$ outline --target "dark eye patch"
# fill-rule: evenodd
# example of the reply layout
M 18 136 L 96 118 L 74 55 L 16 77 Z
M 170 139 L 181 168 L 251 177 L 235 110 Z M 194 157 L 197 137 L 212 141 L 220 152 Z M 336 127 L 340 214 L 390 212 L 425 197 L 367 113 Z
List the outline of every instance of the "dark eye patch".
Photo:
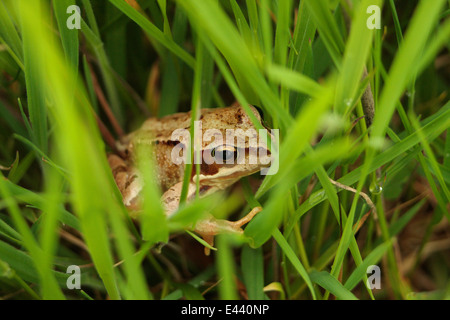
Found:
M 213 149 L 212 149 L 211 153 L 212 157 L 214 157 L 217 162 L 227 163 L 236 160 L 238 156 L 238 151 L 235 147 L 229 146 L 219 146 Z

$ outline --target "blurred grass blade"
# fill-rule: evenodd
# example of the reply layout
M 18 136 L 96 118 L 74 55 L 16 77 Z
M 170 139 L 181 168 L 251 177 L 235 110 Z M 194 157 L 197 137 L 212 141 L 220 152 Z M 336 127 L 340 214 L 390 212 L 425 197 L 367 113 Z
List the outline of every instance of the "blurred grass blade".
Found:
M 290 89 L 292 89 L 310 96 L 314 98 L 320 97 L 323 93 L 325 89 L 319 84 L 313 80 L 302 74 L 276 65 L 268 65 L 266 68 L 266 72 L 268 76 L 271 80 L 279 83 L 285 86 Z
M 221 235 L 217 237 L 217 246 L 218 250 L 216 264 L 217 272 L 221 279 L 219 285 L 219 295 L 222 300 L 236 300 L 237 296 L 234 275 L 235 273 L 234 268 L 235 270 L 234 260 L 232 257 L 231 239 L 228 238 L 228 235 Z
M 253 249 L 248 246 L 244 246 L 242 252 L 241 256 L 242 266 L 242 272 L 245 286 L 246 286 L 248 297 L 251 300 L 264 300 L 264 276 L 263 253 L 262 248 Z
M 137 153 L 137 159 L 138 167 L 143 177 L 143 196 L 143 211 L 139 218 L 141 222 L 143 240 L 148 241 L 151 243 L 163 242 L 164 243 L 168 242 L 169 232 L 165 214 L 160 203 L 160 194 L 153 178 L 155 175 L 155 167 L 154 163 L 151 159 L 153 158 L 153 150 L 151 150 L 149 145 L 138 144 L 136 149 Z
M 116 242 L 119 253 L 123 260 L 123 264 L 122 265 L 127 279 L 126 284 L 129 294 L 128 299 L 133 300 L 139 299 L 146 300 L 152 298 L 151 292 L 147 287 L 143 269 L 140 267 L 141 263 L 139 257 L 134 254 L 135 249 L 132 243 L 128 240 L 129 236 L 125 221 L 122 217 L 114 213 L 111 217 L 111 224 L 114 230 L 117 240 Z

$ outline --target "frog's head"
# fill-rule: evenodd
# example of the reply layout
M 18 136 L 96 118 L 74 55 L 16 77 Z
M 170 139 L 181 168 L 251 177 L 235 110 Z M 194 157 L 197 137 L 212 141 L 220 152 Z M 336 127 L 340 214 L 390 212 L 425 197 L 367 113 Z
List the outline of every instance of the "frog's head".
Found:
M 259 128 L 254 124 L 242 106 L 231 106 L 233 107 L 210 109 L 203 109 L 200 117 L 202 134 L 201 152 L 202 156 L 199 177 L 201 186 L 222 189 L 232 184 L 241 178 L 252 174 L 270 165 L 270 152 L 265 139 L 261 135 L 260 128 L 264 128 L 260 115 L 255 107 L 249 106 L 251 111 L 256 118 Z M 263 130 L 268 133 L 267 139 L 271 139 L 269 131 Z M 193 170 L 193 177 L 195 174 L 195 170 Z

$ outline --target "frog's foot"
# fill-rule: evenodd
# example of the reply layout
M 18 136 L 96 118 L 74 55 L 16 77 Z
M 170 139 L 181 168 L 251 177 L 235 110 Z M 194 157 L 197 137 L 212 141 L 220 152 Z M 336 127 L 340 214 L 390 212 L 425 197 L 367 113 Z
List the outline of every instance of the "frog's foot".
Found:
M 231 221 L 220 219 L 216 219 L 212 216 L 204 220 L 198 222 L 195 227 L 195 231 L 202 236 L 202 237 L 210 246 L 214 246 L 214 236 L 218 234 L 225 233 L 236 233 L 241 234 L 243 233 L 242 226 L 251 221 L 254 216 L 258 213 L 262 211 L 262 207 L 255 207 L 244 217 L 237 221 Z M 210 248 L 205 247 L 205 255 L 210 255 Z

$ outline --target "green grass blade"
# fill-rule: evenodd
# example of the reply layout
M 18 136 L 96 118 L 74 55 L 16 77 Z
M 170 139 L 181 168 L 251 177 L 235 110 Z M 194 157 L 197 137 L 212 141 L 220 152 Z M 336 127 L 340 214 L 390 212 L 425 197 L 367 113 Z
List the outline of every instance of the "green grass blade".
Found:
M 272 234 L 277 243 L 283 251 L 296 270 L 306 283 L 314 300 L 316 299 L 316 295 L 309 275 L 304 267 L 286 240 L 278 229 L 274 229 L 276 230 Z
M 270 8 L 269 6 L 270 4 L 269 0 L 262 0 L 260 6 L 259 14 L 261 18 L 259 18 L 261 26 L 262 42 L 262 46 L 264 51 L 265 59 L 266 63 L 271 63 L 273 59 L 273 30 L 269 12 Z
M 34 54 L 35 50 L 33 40 L 35 30 L 39 30 L 40 32 L 44 32 L 40 23 L 36 26 L 24 16 L 21 16 L 21 30 L 22 34 L 25 74 L 28 101 L 27 99 L 29 116 L 31 125 L 32 126 L 33 140 L 38 147 L 45 153 L 47 152 L 48 139 L 47 122 L 47 112 L 45 100 L 45 92 L 41 83 L 37 80 L 36 76 L 40 75 L 43 76 L 44 74 L 43 66 Z M 37 20 L 43 19 L 40 15 L 41 7 L 37 6 L 35 14 Z M 23 7 L 21 6 L 21 12 L 23 15 Z
M 24 57 L 23 59 L 22 42 L 8 11 L 3 1 L 0 5 L 0 36 L 3 40 L 8 45 L 12 52 L 17 57 L 18 61 L 23 63 Z
M 311 280 L 327 290 L 341 300 L 357 300 L 354 294 L 349 291 L 339 282 L 331 275 L 324 271 L 321 272 L 313 271 L 310 274 Z
M 309 45 L 314 38 L 316 31 L 316 27 L 307 6 L 306 7 L 305 1 L 301 1 L 299 5 L 297 23 L 295 27 L 293 38 L 293 47 L 291 47 L 289 54 L 288 65 L 290 69 L 295 70 L 301 73 L 304 69 L 307 56 L 309 49 Z

